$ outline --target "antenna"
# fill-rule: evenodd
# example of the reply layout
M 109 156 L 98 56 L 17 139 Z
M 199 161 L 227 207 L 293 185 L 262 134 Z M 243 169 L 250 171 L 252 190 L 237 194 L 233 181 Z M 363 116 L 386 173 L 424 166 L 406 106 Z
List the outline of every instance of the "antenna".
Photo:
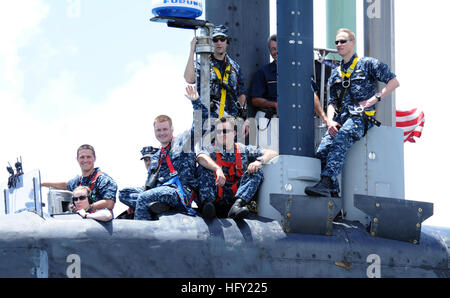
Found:
M 19 158 L 17 158 L 17 162 L 15 164 L 16 171 L 16 175 L 19 176 L 24 174 L 23 172 L 22 161 L 22 157 L 20 157 L 20 161 L 19 163 Z
M 8 179 L 8 188 L 15 188 L 17 184 L 18 178 L 19 176 L 23 175 L 22 157 L 20 157 L 20 162 L 18 157 L 17 160 L 15 164 L 16 173 L 15 173 L 13 168 L 9 162 L 8 163 L 7 170 L 10 175 L 10 176 Z

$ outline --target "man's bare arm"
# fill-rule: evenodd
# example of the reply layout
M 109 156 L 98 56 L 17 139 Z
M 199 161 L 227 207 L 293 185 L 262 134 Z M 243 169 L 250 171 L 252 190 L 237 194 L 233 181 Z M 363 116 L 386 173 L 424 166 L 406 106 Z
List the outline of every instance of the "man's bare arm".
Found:
M 45 182 L 41 183 L 41 186 L 46 187 L 51 187 L 62 190 L 67 190 L 67 182 Z

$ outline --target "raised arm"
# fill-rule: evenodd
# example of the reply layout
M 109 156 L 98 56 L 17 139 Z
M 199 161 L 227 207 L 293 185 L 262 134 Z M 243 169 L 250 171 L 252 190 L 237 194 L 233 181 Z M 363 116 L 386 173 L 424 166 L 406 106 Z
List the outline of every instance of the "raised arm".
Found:
M 194 60 L 196 45 L 197 40 L 195 36 L 191 42 L 191 46 L 188 61 L 185 69 L 184 76 L 186 82 L 190 84 L 192 84 L 196 82 L 196 73 L 194 65 Z

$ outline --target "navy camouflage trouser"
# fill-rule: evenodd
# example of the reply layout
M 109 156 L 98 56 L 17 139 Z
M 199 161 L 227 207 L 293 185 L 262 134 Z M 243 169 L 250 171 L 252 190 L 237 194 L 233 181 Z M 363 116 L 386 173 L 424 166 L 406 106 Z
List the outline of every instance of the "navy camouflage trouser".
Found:
M 138 195 L 136 203 L 135 214 L 134 220 L 150 220 L 151 218 L 147 208 L 150 203 L 158 201 L 166 203 L 173 207 L 177 207 L 179 200 L 177 189 L 176 185 L 170 185 L 166 186 L 162 185 L 143 192 Z
M 240 198 L 248 203 L 250 202 L 255 195 L 260 185 L 264 179 L 263 171 L 260 168 L 256 173 L 252 174 L 245 172 L 238 183 L 238 186 L 236 195 L 233 194 L 231 182 L 227 182 L 223 188 L 223 196 L 217 203 L 215 201 L 218 196 L 218 188 L 215 184 L 216 179 L 213 171 L 211 171 L 201 166 L 198 167 L 199 183 L 199 199 L 202 204 L 208 201 L 214 201 L 215 203 L 216 211 L 219 216 L 225 216 L 234 202 L 236 198 Z
M 362 138 L 364 134 L 364 122 L 363 117 L 349 117 L 344 123 L 334 138 L 330 135 L 328 131 L 326 132 L 316 153 L 316 157 L 321 160 L 321 170 L 322 168 L 321 176 L 326 176 L 331 177 L 334 185 L 332 191 L 339 192 L 339 185 L 336 177 L 342 172 L 348 151 L 354 143 Z M 368 129 L 372 128 L 374 123 L 368 122 Z
M 119 200 L 125 205 L 134 209 L 136 208 L 136 202 L 140 193 L 144 192 L 144 187 L 138 187 L 130 188 L 132 187 L 128 188 L 125 188 L 119 191 Z

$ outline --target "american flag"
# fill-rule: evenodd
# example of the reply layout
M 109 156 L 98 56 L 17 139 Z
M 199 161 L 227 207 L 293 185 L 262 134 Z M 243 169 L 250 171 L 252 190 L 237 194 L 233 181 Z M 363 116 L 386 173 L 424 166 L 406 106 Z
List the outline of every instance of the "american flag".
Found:
M 414 138 L 415 137 L 419 138 L 421 136 L 425 121 L 423 112 L 417 111 L 417 109 L 413 109 L 409 111 L 396 111 L 396 122 L 397 122 L 396 126 L 400 128 L 404 131 L 404 142 L 408 141 L 414 143 L 416 142 Z

